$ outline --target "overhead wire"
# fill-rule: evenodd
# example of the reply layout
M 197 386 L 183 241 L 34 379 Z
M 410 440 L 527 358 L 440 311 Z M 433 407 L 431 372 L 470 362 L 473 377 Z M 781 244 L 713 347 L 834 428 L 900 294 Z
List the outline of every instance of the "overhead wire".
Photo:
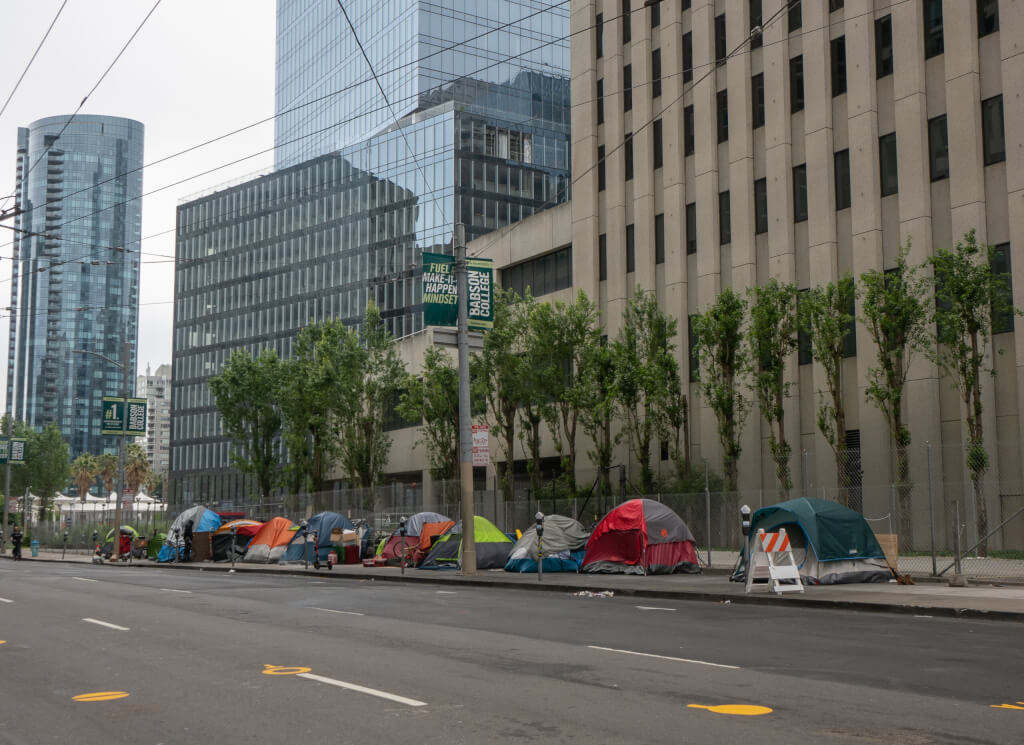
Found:
M 2 117 L 29 70 L 61 15 L 64 9 L 67 4 L 68 0 L 63 0 L 51 22 L 43 36 L 15 84 L 0 110 L 0 117 Z

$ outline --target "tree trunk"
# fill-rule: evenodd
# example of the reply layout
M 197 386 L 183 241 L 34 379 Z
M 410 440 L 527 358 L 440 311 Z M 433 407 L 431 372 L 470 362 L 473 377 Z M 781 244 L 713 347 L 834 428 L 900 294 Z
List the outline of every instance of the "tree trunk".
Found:
M 899 410 L 897 409 L 894 416 L 893 434 L 892 438 L 895 446 L 896 467 L 895 471 L 898 500 L 899 520 L 900 533 L 899 538 L 900 549 L 912 550 L 913 546 L 912 485 L 909 479 L 909 454 L 908 447 L 909 433 L 905 432 Z

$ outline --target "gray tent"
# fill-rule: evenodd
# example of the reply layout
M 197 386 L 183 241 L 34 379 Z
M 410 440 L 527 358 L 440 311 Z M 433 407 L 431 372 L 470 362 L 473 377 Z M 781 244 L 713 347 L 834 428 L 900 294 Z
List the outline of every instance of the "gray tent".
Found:
M 541 541 L 541 548 L 543 552 L 543 572 L 579 572 L 589 534 L 579 522 L 569 517 L 558 515 L 549 515 L 544 518 L 544 529 Z M 505 571 L 525 573 L 538 572 L 538 540 L 536 524 L 526 530 L 514 546 L 505 565 Z

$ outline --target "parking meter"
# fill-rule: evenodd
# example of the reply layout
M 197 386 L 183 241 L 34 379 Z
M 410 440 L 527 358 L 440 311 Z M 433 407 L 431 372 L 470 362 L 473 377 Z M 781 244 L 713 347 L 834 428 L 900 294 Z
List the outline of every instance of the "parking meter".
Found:
M 230 529 L 231 537 L 231 557 L 232 567 L 234 566 L 236 558 L 236 546 L 237 526 L 233 524 Z
M 173 532 L 174 538 L 174 546 L 175 548 L 173 561 L 177 562 L 179 558 L 178 546 L 180 533 L 180 528 L 175 528 Z
M 66 551 L 67 543 L 69 535 L 68 531 L 65 530 L 63 533 L 63 540 L 62 557 L 63 561 Z
M 539 511 L 535 515 L 537 539 L 538 566 L 537 570 L 538 578 L 538 582 L 542 581 L 543 571 L 543 557 L 542 540 L 544 528 L 544 514 Z
M 401 538 L 401 573 L 404 574 L 406 559 L 406 537 L 407 533 L 406 518 L 407 517 L 403 516 L 400 519 L 400 525 L 399 530 Z
M 740 507 L 741 524 L 741 528 L 743 536 L 748 536 L 751 528 L 751 509 L 747 504 Z
M 308 524 L 307 520 L 304 519 L 300 521 L 300 528 L 303 546 L 303 559 L 304 569 L 308 569 Z

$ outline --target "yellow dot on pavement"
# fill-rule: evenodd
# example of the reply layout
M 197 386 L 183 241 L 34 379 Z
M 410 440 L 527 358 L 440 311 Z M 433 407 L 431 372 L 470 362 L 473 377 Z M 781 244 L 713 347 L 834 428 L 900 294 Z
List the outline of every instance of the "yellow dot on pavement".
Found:
M 130 695 L 128 692 L 118 691 L 107 691 L 105 692 L 98 692 L 82 694 L 73 697 L 73 700 L 81 702 L 100 702 L 124 698 Z
M 0 640 L 0 644 L 4 644 L 7 642 L 4 640 Z
M 289 667 L 269 665 L 265 664 L 265 668 L 262 672 L 266 675 L 293 675 L 310 672 L 312 668 L 306 667 Z
M 757 716 L 771 713 L 773 709 L 764 706 L 735 704 L 710 706 L 694 704 L 690 704 L 687 708 L 705 709 L 714 713 L 719 714 L 742 716 Z

